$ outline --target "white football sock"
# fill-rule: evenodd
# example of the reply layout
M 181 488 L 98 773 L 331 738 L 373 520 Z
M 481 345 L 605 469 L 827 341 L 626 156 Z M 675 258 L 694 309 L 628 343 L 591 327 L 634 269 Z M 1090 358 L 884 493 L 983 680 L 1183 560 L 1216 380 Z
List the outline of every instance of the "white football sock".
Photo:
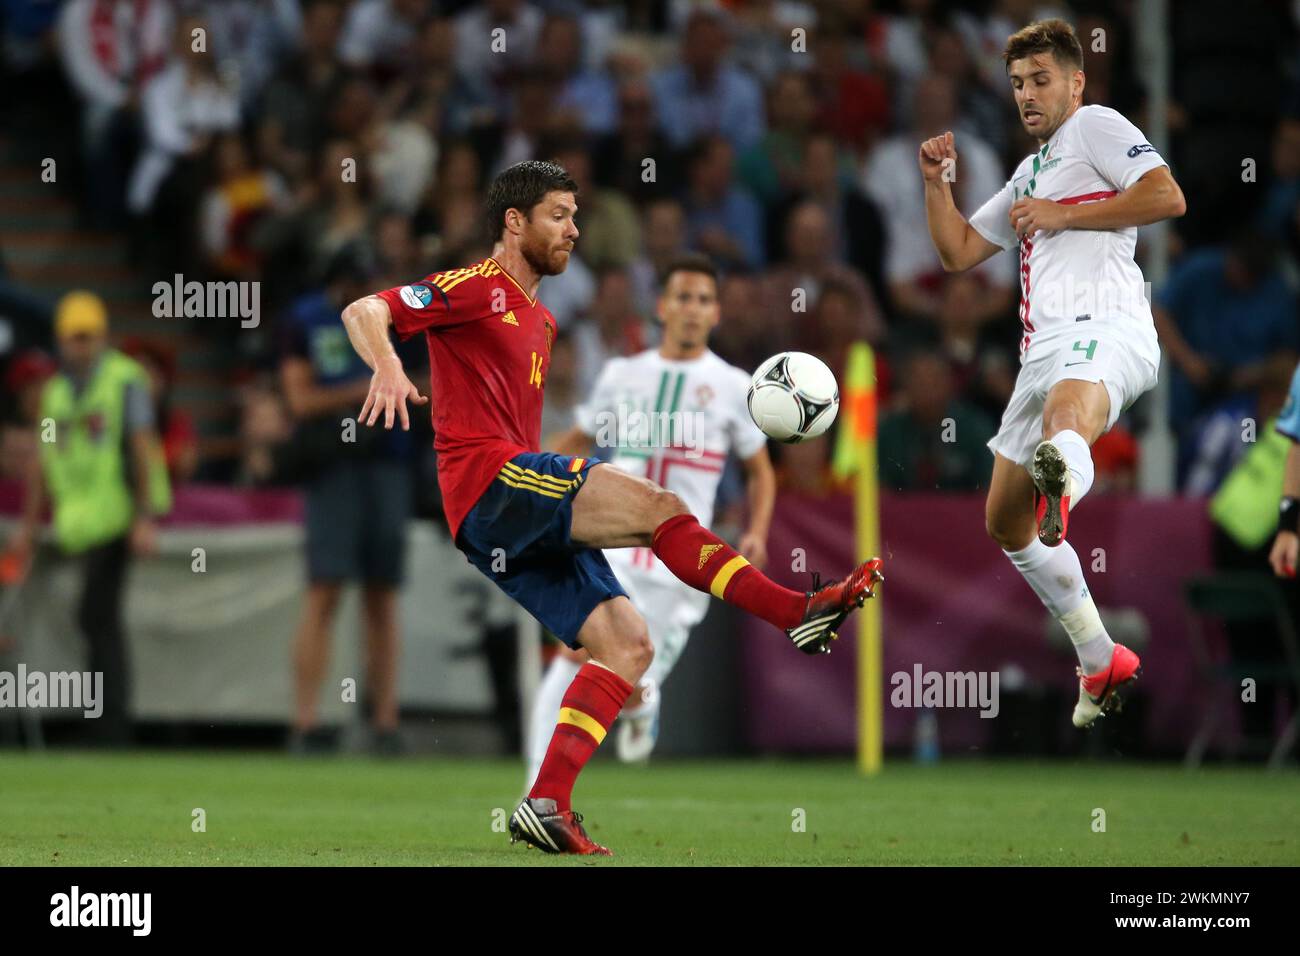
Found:
M 525 793 L 531 789 L 539 771 L 554 733 L 565 693 L 583 665 L 557 655 L 551 662 L 536 692 L 529 726 L 527 746 L 528 767 Z
M 1035 537 L 1026 548 L 1015 552 L 1005 552 L 1055 618 L 1062 624 L 1074 645 L 1084 674 L 1094 674 L 1109 666 L 1114 646 L 1102 623 L 1094 601 L 1087 588 L 1077 553 L 1068 542 L 1062 541 L 1057 547 L 1048 547 Z
M 1092 486 L 1094 478 L 1094 467 L 1088 443 L 1077 431 L 1065 429 L 1048 439 L 1059 448 L 1066 460 L 1071 479 L 1069 491 L 1071 497 L 1070 506 L 1072 512 Z

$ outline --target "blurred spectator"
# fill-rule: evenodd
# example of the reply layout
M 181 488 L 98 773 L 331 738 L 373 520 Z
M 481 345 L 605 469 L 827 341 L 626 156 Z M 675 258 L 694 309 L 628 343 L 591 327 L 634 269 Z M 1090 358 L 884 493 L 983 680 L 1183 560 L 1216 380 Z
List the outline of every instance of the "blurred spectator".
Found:
M 684 198 L 689 243 L 691 247 L 712 257 L 723 272 L 737 265 L 753 269 L 764 262 L 763 215 L 759 204 L 733 177 L 733 150 L 725 138 L 716 135 L 702 138 L 691 151 L 687 163 L 687 191 Z
M 979 131 L 980 136 L 998 155 L 1002 155 L 1008 143 L 1007 129 L 1013 117 L 1008 81 L 1004 74 L 997 87 L 991 89 L 976 68 L 961 34 L 954 26 L 939 26 L 930 31 L 927 45 L 930 64 L 936 73 L 949 79 L 957 93 L 959 115 L 965 119 L 968 127 Z M 1087 91 L 1090 101 L 1114 106 L 1109 98 L 1095 99 L 1097 78 L 1094 66 L 1098 61 L 1109 62 L 1108 56 L 1087 63 Z
M 576 324 L 571 331 L 575 354 L 575 385 L 579 394 L 585 396 L 589 394 L 607 360 L 613 357 L 631 356 L 645 350 L 647 343 L 643 317 L 638 314 L 633 303 L 632 287 L 627 270 L 611 267 L 600 272 L 597 282 L 597 289 L 588 320 Z
M 298 45 L 301 36 L 302 16 L 298 0 L 204 0 L 201 12 L 210 32 L 210 50 L 216 56 L 222 75 L 237 92 L 242 106 L 246 109 L 254 105 L 283 55 Z
M 377 275 L 376 282 L 378 288 L 390 288 L 409 283 L 415 278 L 433 271 L 429 268 L 424 256 L 415 240 L 410 219 L 399 212 L 387 212 L 379 217 L 374 228 L 374 239 Z
M 289 182 L 296 183 L 312 176 L 312 156 L 319 147 L 325 130 L 325 119 L 334 90 L 341 81 L 342 72 L 335 56 L 343 18 L 343 7 L 339 0 L 307 0 L 302 11 L 302 42 L 295 55 L 281 64 L 270 81 L 261 100 L 258 145 L 264 159 Z
M 816 113 L 816 105 L 808 76 L 800 72 L 786 71 L 776 78 L 769 93 L 768 104 L 769 126 L 760 141 L 740 155 L 736 165 L 737 177 L 759 201 L 768 207 L 789 197 L 799 186 L 808 138 Z
M 773 352 L 774 333 L 767 320 L 768 310 L 764 305 L 761 282 L 757 276 L 742 272 L 732 272 L 724 277 L 719 292 L 720 320 L 711 338 L 711 348 L 730 363 L 746 370 L 754 369 Z
M 981 489 L 989 472 L 989 455 L 986 444 L 996 431 L 993 422 L 978 409 L 955 396 L 948 366 L 940 356 L 919 350 L 904 361 L 898 380 L 902 407 L 884 415 L 879 423 L 878 450 L 881 483 L 888 488 L 906 491 L 960 491 Z
M 1011 397 L 1019 368 L 1016 356 L 1008 344 L 1014 341 L 1014 334 L 1009 335 L 998 325 L 981 320 L 977 314 L 982 293 L 980 277 L 968 273 L 946 275 L 941 290 L 939 311 L 937 316 L 939 353 L 948 361 L 956 393 L 978 406 L 992 417 L 999 418 Z
M 803 29 L 805 42 L 816 26 L 818 14 L 813 4 L 787 0 L 748 0 L 744 3 L 734 5 L 732 26 L 735 40 L 736 62 L 765 84 L 770 83 L 781 71 L 806 68 L 807 54 L 793 49 L 793 30 Z
M 934 318 L 939 306 L 939 288 L 944 272 L 929 235 L 917 155 L 923 139 L 957 128 L 956 93 L 951 80 L 933 73 L 917 81 L 908 123 L 902 132 L 877 145 L 863 171 L 863 187 L 882 211 L 886 227 L 885 277 L 895 309 L 907 315 Z M 957 157 L 953 186 L 955 203 L 968 216 L 1003 187 L 1006 180 L 996 155 L 980 138 L 959 127 L 955 134 Z M 1000 252 L 976 267 L 975 272 L 987 280 L 976 308 L 982 318 L 1011 307 L 1014 272 L 1010 255 Z
M 45 383 L 57 369 L 55 362 L 44 352 L 32 349 L 15 355 L 9 362 L 4 378 L 5 390 L 12 403 L 0 434 L 0 478 L 19 481 L 25 480 L 35 464 L 39 449 L 38 428 L 41 393 Z
M 500 109 L 496 97 L 485 78 L 474 79 L 466 76 L 457 70 L 455 56 L 455 26 L 453 21 L 445 17 L 432 17 L 425 21 L 420 34 L 415 56 L 409 65 L 402 82 L 425 97 L 435 99 L 439 105 L 442 124 L 441 135 L 462 136 L 475 126 L 487 126 L 498 121 Z
M 680 203 L 672 199 L 661 199 L 649 203 L 645 208 L 643 218 L 644 226 L 641 231 L 642 250 L 630 268 L 634 299 L 638 313 L 647 316 L 654 316 L 662 273 L 671 261 L 686 249 L 685 213 Z
M 334 140 L 322 152 L 315 180 L 304 183 L 287 209 L 258 223 L 253 236 L 254 247 L 264 255 L 267 264 L 265 274 L 274 302 L 301 291 L 319 279 L 326 266 L 341 249 L 367 240 L 370 212 L 368 171 L 356 161 L 358 151 L 355 143 L 347 140 Z
M 1131 494 L 1137 491 L 1137 477 L 1140 458 L 1140 445 L 1121 417 L 1120 421 L 1090 446 L 1095 475 L 1091 494 Z
M 815 99 L 819 106 L 819 126 L 833 134 L 837 141 L 859 156 L 864 155 L 889 126 L 890 108 L 886 84 L 880 77 L 856 68 L 850 61 L 846 26 L 838 20 L 822 19 L 819 23 L 815 40 L 810 48 L 814 54 L 811 74 Z
M 252 230 L 259 219 L 267 214 L 286 207 L 290 197 L 279 175 L 267 169 L 254 168 L 243 140 L 238 134 L 230 133 L 218 137 L 212 152 L 216 178 L 200 202 L 200 242 L 210 271 L 220 276 L 241 279 L 259 279 L 261 272 L 262 259 L 251 243 Z
M 680 62 L 666 67 L 652 77 L 659 127 L 675 147 L 684 148 L 706 134 L 719 134 L 736 150 L 742 151 L 756 144 L 764 132 L 763 92 L 753 78 L 725 60 L 729 39 L 727 27 L 719 11 L 696 8 L 688 19 L 681 45 Z
M 365 147 L 373 146 L 373 128 L 385 118 L 375 84 L 364 76 L 343 74 L 337 86 L 330 92 L 330 105 L 325 117 L 327 135 L 337 139 L 350 139 Z
M 240 461 L 235 481 L 240 485 L 260 486 L 271 483 L 278 477 L 277 451 L 290 439 L 292 428 L 287 408 L 279 392 L 270 382 L 255 380 L 240 390 Z
M 51 44 L 51 35 L 55 32 L 60 11 L 58 4 L 39 0 L 10 0 L 4 4 L 4 18 L 5 28 L 0 55 L 11 73 L 17 75 L 39 69 L 43 58 Z
M 140 93 L 167 65 L 174 43 L 174 7 L 165 0 L 68 0 L 60 14 L 56 33 L 61 63 L 82 104 L 81 129 L 88 209 L 93 224 L 103 228 L 120 224 L 125 210 L 126 186 L 137 143 L 135 112 L 139 105 Z
M 328 744 L 318 727 L 317 700 L 326 671 L 333 620 L 344 583 L 361 581 L 366 638 L 367 682 L 375 747 L 384 752 L 399 751 L 397 691 L 398 634 L 397 595 L 403 576 L 406 529 L 413 508 L 410 434 L 359 427 L 347 435 L 344 419 L 358 412 L 368 392 L 372 372 L 352 348 L 339 316 L 345 305 L 373 291 L 376 277 L 364 251 L 348 247 L 333 257 L 323 288 L 297 299 L 284 323 L 285 350 L 280 369 L 282 390 L 297 427 L 293 440 L 293 469 L 306 485 L 306 553 L 309 584 L 295 641 L 295 714 L 290 747 L 298 752 L 322 749 Z
M 414 213 L 429 184 L 437 164 L 439 148 L 437 136 L 440 125 L 440 108 L 437 99 L 421 95 L 391 121 L 376 123 L 370 159 L 375 181 L 375 199 L 378 204 L 408 214 Z
M 830 438 L 787 445 L 783 444 L 774 448 L 775 467 L 779 491 L 817 497 L 826 496 L 836 491 L 829 468 L 832 443 Z
M 1027 23 L 1043 19 L 1060 18 L 1073 22 L 1071 12 L 1065 5 L 1039 0 L 996 0 L 985 14 L 957 10 L 954 14 L 954 23 L 961 32 L 974 59 L 976 68 L 989 88 L 995 90 L 1007 89 L 1009 85 L 1005 62 L 1002 55 L 1008 37 Z
M 799 313 L 806 313 L 814 307 L 826 285 L 834 281 L 852 293 L 853 311 L 851 319 L 852 338 L 863 338 L 876 345 L 883 343 L 886 329 L 881 311 L 863 277 L 849 266 L 835 260 L 829 218 L 824 208 L 813 201 L 802 201 L 793 208 L 787 220 L 786 258 L 766 273 L 762 283 L 762 295 L 771 343 L 781 348 L 801 348 L 805 343 L 816 342 L 816 333 Z
M 175 216 L 192 203 L 194 162 L 204 153 L 215 134 L 236 129 L 239 119 L 238 100 L 233 89 L 217 72 L 215 57 L 204 49 L 197 49 L 193 31 L 207 29 L 203 20 L 188 16 L 180 22 L 174 34 L 173 58 L 167 67 L 151 79 L 142 91 L 141 108 L 145 140 L 144 149 L 132 175 L 128 193 L 128 208 L 135 215 L 143 215 L 153 210 L 155 198 L 164 181 L 175 174 L 177 162 L 186 161 L 191 165 L 182 171 L 185 182 L 174 187 L 178 195 L 167 205 L 164 221 L 176 222 Z M 192 233 L 180 228 L 179 233 L 192 242 Z M 181 222 L 192 222 L 192 215 L 185 215 Z
M 198 466 L 198 437 L 190 414 L 174 406 L 172 392 L 176 375 L 175 356 L 168 348 L 135 337 L 123 344 L 123 352 L 137 361 L 149 376 L 149 393 L 162 446 L 163 455 L 171 482 L 173 486 L 187 482 L 193 478 Z
M 630 202 L 615 190 L 595 185 L 592 179 L 590 157 L 580 142 L 568 141 L 543 150 L 542 154 L 562 165 L 577 185 L 578 219 L 584 260 L 598 273 L 608 267 L 628 267 L 636 257 L 641 247 L 641 230 L 637 212 Z
M 851 284 L 832 278 L 822 284 L 809 317 L 808 330 L 799 343 L 800 347 L 821 357 L 839 379 L 845 374 L 848 348 L 862 337 L 858 317 L 857 289 Z
M 1286 364 L 1279 362 L 1270 364 L 1255 391 L 1230 397 L 1202 416 L 1192 436 L 1190 447 L 1182 449 L 1185 459 L 1185 476 L 1180 489 L 1187 495 L 1206 496 L 1213 494 L 1264 433 L 1272 440 L 1272 427 L 1269 420 L 1278 414 L 1286 400 L 1290 378 Z
M 885 238 L 884 223 L 880 212 L 872 201 L 859 190 L 853 165 L 828 133 L 813 133 L 807 142 L 799 175 L 797 195 L 769 215 L 769 249 L 784 257 L 786 224 L 790 211 L 802 201 L 807 200 L 819 204 L 827 214 L 832 232 L 831 246 L 833 258 L 852 266 L 865 276 L 878 300 L 884 302 L 887 294 L 882 274 Z
M 1300 213 L 1300 118 L 1286 117 L 1279 121 L 1274 136 L 1272 155 L 1272 179 L 1266 199 L 1260 211 L 1258 224 L 1261 231 L 1275 241 L 1291 240 L 1294 253 L 1297 228 L 1297 217 Z
M 596 141 L 593 151 L 593 163 L 598 183 L 622 192 L 639 205 L 653 199 L 671 195 L 682 180 L 682 156 L 661 130 L 655 115 L 652 88 L 641 79 L 623 83 L 618 92 L 618 115 L 615 129 Z M 652 167 L 647 164 L 647 160 L 654 162 Z
M 899 114 L 905 114 L 909 103 L 913 102 L 913 88 L 930 70 L 931 63 L 927 51 L 927 35 L 936 23 L 935 0 L 902 0 L 899 13 L 886 13 L 867 19 L 867 36 L 873 52 L 885 61 L 895 81 L 896 103 Z
M 440 155 L 440 166 L 414 218 L 414 230 L 432 249 L 438 267 L 457 267 L 473 261 L 467 249 L 479 243 L 482 228 L 480 195 L 481 173 L 478 155 L 466 141 L 449 143 Z
M 555 131 L 554 88 L 544 75 L 534 71 L 520 76 L 512 88 L 507 121 L 501 133 L 501 145 L 492 169 L 493 175 L 517 163 L 535 158 L 547 134 Z
M 1171 362 L 1170 391 L 1170 421 L 1180 437 L 1181 474 L 1185 474 L 1187 456 L 1195 449 L 1203 415 L 1222 401 L 1255 390 L 1273 368 L 1294 368 L 1300 343 L 1295 297 L 1276 265 L 1276 249 L 1272 241 L 1254 231 L 1243 231 L 1227 247 L 1213 247 L 1188 253 L 1176 265 L 1157 298 L 1154 313 L 1160 340 Z
M 434 9 L 430 0 L 360 0 L 350 7 L 341 33 L 338 51 L 339 57 L 347 67 L 362 69 L 377 68 L 384 72 L 393 72 L 411 58 L 422 22 Z
M 555 87 L 555 108 L 571 113 L 584 132 L 600 135 L 611 132 L 616 125 L 618 96 L 613 79 L 603 68 L 592 68 L 587 66 L 582 55 L 582 27 L 576 16 L 552 13 L 544 22 L 537 50 L 537 65 Z
M 455 18 L 456 39 L 455 50 L 457 69 L 474 82 L 489 81 L 498 91 L 503 90 L 510 77 L 533 61 L 543 23 L 543 14 L 534 6 L 521 0 L 488 0 L 468 7 Z

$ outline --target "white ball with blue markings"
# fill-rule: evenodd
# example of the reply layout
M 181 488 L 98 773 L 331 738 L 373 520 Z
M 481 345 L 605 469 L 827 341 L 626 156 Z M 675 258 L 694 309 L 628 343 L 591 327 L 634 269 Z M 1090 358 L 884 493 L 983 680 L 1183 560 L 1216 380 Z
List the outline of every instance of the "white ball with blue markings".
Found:
M 782 352 L 764 361 L 753 374 L 748 394 L 748 405 L 751 416 L 759 428 L 772 439 L 787 443 L 796 443 L 822 435 L 836 419 L 839 403 L 838 383 L 830 368 L 816 356 L 801 352 Z

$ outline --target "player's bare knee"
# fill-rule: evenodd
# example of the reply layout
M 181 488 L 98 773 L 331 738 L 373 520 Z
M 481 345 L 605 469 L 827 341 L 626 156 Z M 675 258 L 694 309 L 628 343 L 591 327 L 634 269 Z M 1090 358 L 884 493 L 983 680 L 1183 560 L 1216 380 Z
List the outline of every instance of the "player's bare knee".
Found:
M 636 664 L 643 673 L 648 669 L 653 661 L 655 653 L 654 647 L 643 621 L 640 630 L 634 635 L 633 644 Z
M 649 507 L 650 515 L 652 522 L 655 527 L 675 516 L 689 514 L 690 510 L 681 498 L 676 493 L 660 488 L 653 491 Z
M 1005 551 L 1012 552 L 1020 550 L 1027 546 L 1034 536 L 1034 529 L 1031 523 L 1008 520 L 1006 515 L 991 510 L 986 512 L 985 528 L 989 537 Z
M 635 672 L 639 678 L 650 665 L 654 656 L 654 648 L 649 636 L 647 624 L 641 614 L 632 609 L 632 613 L 621 616 L 619 623 L 620 632 L 619 651 L 628 669 Z
M 1035 538 L 1036 534 L 1034 527 L 1030 524 L 1023 527 L 1009 528 L 998 528 L 996 533 L 990 532 L 994 540 L 1003 551 L 1010 553 L 1020 551 L 1029 546 Z

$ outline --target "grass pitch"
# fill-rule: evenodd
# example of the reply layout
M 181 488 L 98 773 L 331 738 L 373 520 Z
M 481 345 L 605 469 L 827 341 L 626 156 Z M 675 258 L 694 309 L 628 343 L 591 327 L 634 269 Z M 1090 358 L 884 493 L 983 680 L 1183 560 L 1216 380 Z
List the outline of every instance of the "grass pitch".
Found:
M 895 761 L 877 779 L 860 778 L 849 761 L 722 760 L 659 763 L 643 769 L 601 760 L 587 769 L 574 794 L 591 836 L 616 851 L 614 860 L 556 858 L 509 843 L 503 826 L 521 788 L 522 766 L 516 761 L 449 758 L 293 758 L 276 754 L 145 752 L 119 754 L 60 752 L 33 755 L 0 751 L 0 865 L 782 865 L 1300 865 L 1300 774 L 1223 767 L 1188 773 L 1171 765 L 956 761 L 925 767 Z M 193 831 L 196 808 L 204 812 L 206 832 Z M 1094 831 L 1097 809 L 1105 811 L 1105 832 Z

